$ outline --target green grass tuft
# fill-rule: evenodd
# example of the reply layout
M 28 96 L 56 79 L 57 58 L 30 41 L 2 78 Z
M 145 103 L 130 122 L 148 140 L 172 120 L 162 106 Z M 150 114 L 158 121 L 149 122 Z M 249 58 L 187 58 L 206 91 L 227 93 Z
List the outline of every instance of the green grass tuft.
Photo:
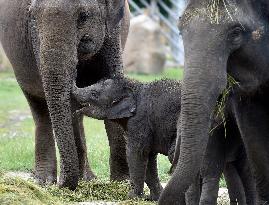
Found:
M 163 73 L 154 75 L 150 75 L 134 73 L 130 73 L 127 75 L 131 78 L 133 78 L 143 82 L 147 82 L 157 80 L 159 80 L 163 78 L 173 79 L 177 80 L 181 80 L 183 77 L 183 69 L 179 69 L 169 68 L 170 69 L 166 69 Z
M 210 134 L 211 133 L 218 127 L 223 124 L 225 129 L 225 137 L 226 135 L 226 124 L 225 111 L 228 98 L 231 92 L 235 86 L 239 86 L 239 82 L 236 81 L 232 76 L 228 74 L 227 79 L 227 86 L 223 91 L 219 100 L 218 101 L 214 111 L 214 116 L 215 114 L 216 118 L 221 118 L 222 120 L 219 124 L 212 129 L 210 130 Z
M 130 186 L 128 182 L 118 182 L 98 181 L 100 180 L 89 182 L 80 182 L 75 192 L 65 188 L 61 189 L 54 185 L 55 186 L 40 187 L 33 182 L 24 180 L 19 178 L 7 177 L 2 175 L 0 178 L 0 204 L 3 205 L 53 205 L 74 204 L 78 202 L 105 201 L 113 202 L 117 202 L 121 205 L 134 205 L 138 204 L 145 205 L 150 205 L 155 204 L 141 199 L 129 200 L 127 196 L 130 189 Z
M 127 182 L 116 182 L 104 181 L 96 180 L 98 181 L 86 182 L 80 182 L 78 186 L 75 191 L 71 191 L 67 189 L 60 189 L 56 186 L 51 186 L 47 188 L 47 190 L 52 196 L 56 196 L 62 201 L 72 202 L 91 201 L 121 201 L 128 200 L 127 196 L 130 189 L 129 183 Z
M 3 205 L 23 205 L 27 204 L 32 205 L 42 205 L 49 204 L 53 205 L 62 204 L 60 201 L 51 195 L 42 188 L 31 182 L 27 181 L 17 178 L 7 178 L 2 176 L 1 178 L 0 176 L 0 204 Z

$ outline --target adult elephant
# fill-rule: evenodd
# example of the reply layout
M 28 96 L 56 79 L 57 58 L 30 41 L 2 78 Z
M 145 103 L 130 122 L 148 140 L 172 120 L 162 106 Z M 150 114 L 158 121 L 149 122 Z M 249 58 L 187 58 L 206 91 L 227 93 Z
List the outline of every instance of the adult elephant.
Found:
M 269 30 L 269 2 L 265 0 L 214 0 L 190 0 L 181 20 L 180 27 L 183 37 L 185 52 L 185 73 L 182 85 L 181 108 L 182 143 L 180 149 L 180 158 L 174 174 L 163 192 L 159 201 L 160 205 L 184 204 L 184 194 L 187 189 L 199 171 L 208 140 L 208 134 L 210 127 L 210 117 L 215 107 L 217 99 L 225 88 L 227 83 L 227 74 L 231 75 L 240 84 L 233 89 L 231 95 L 232 103 L 232 113 L 237 123 L 246 148 L 247 154 L 250 160 L 251 167 L 255 176 L 258 190 L 261 199 L 269 203 L 269 105 Z
M 0 38 L 5 51 L 14 69 L 17 80 L 29 103 L 34 119 L 36 127 L 35 168 L 35 175 L 40 183 L 51 183 L 56 182 L 56 157 L 54 141 L 54 136 L 59 149 L 61 165 L 60 180 L 59 185 L 74 190 L 80 177 L 88 180 L 94 177 L 88 162 L 82 118 L 74 117 L 73 113 L 79 108 L 79 104 L 69 95 L 75 78 L 79 87 L 89 86 L 104 77 L 114 77 L 122 74 L 122 59 L 121 54 L 127 37 L 129 25 L 129 13 L 127 0 L 32 0 L 0 0 Z M 112 179 L 125 179 L 128 175 L 128 166 L 126 162 L 125 145 L 122 130 L 111 122 L 107 121 L 106 125 L 111 151 L 110 162 Z

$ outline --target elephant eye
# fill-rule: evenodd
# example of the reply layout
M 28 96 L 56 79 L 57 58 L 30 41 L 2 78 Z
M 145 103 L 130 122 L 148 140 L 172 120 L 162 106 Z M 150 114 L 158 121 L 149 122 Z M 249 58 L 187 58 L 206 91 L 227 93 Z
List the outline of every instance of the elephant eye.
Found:
M 233 29 L 229 32 L 228 38 L 230 42 L 234 45 L 237 45 L 241 43 L 243 35 L 243 29 L 241 27 L 237 27 Z
M 78 25 L 81 26 L 85 24 L 89 18 L 90 16 L 89 12 L 85 11 L 83 13 L 82 11 L 79 15 L 78 21 Z
M 94 99 L 98 99 L 99 95 L 100 94 L 96 91 L 92 91 L 91 94 L 91 98 Z
M 118 103 L 120 101 L 116 100 L 113 100 L 111 104 L 114 105 Z

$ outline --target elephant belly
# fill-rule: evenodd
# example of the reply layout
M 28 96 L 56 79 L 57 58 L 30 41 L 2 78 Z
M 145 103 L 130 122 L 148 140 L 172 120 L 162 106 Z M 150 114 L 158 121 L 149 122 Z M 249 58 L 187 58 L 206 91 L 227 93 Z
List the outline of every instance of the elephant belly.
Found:
M 30 50 L 24 49 L 26 50 L 21 51 L 19 50 L 15 52 L 9 52 L 9 50 L 6 52 L 8 56 L 13 67 L 14 72 L 18 83 L 24 92 L 26 92 L 34 96 L 42 98 L 45 96 L 44 94 L 41 77 L 39 73 L 39 71 L 35 62 L 36 62 Z
M 169 135 L 165 135 L 164 137 L 161 137 L 157 135 L 158 136 L 154 137 L 153 144 L 152 143 L 153 150 L 155 153 L 159 153 L 164 155 L 167 156 L 168 156 L 169 152 L 171 148 L 171 137 L 170 139 Z
M 8 1 L 3 4 L 1 1 L 1 6 L 3 6 L 2 14 L 5 18 L 0 21 L 1 25 L 4 29 L 0 30 L 1 42 L 5 52 L 8 58 L 12 65 L 17 80 L 20 86 L 24 91 L 36 96 L 43 97 L 43 89 L 40 76 L 36 65 L 36 61 L 32 49 L 32 42 L 31 37 L 28 30 L 29 26 L 29 13 L 28 13 L 30 2 L 29 0 L 17 1 L 19 0 L 14 0 L 12 1 Z
M 45 98 L 45 96 L 43 88 L 41 81 L 42 80 L 38 77 L 34 76 L 31 78 L 29 78 L 25 76 L 20 76 L 16 78 L 19 84 L 23 91 L 28 93 L 33 96 L 35 96 L 41 98 Z

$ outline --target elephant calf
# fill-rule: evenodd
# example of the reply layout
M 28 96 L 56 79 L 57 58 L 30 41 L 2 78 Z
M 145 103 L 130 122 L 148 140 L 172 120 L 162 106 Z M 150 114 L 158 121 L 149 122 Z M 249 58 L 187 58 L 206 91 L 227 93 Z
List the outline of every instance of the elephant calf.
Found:
M 146 182 L 150 190 L 150 200 L 158 200 L 162 187 L 159 181 L 157 169 L 157 154 L 160 153 L 166 155 L 172 164 L 176 141 L 176 125 L 180 110 L 181 83 L 176 81 L 166 80 L 156 81 L 149 84 L 144 84 L 124 78 L 123 79 L 113 80 L 109 79 L 98 83 L 86 88 L 78 88 L 74 85 L 73 94 L 81 104 L 86 106 L 80 112 L 90 117 L 98 119 L 109 119 L 117 121 L 120 124 L 128 131 L 127 144 L 127 157 L 129 166 L 130 178 L 133 188 L 131 192 L 129 193 L 130 197 L 142 196 L 143 192 L 144 182 Z
M 178 156 L 174 158 L 177 133 L 177 121 L 180 114 L 181 94 L 181 84 L 179 81 L 167 80 L 153 81 L 155 82 L 145 84 L 125 78 L 119 79 L 113 79 L 103 80 L 91 86 L 84 88 L 79 88 L 73 85 L 73 95 L 83 106 L 79 113 L 101 120 L 108 119 L 118 122 L 127 132 L 127 155 L 132 189 L 129 193 L 130 197 L 143 197 L 143 192 L 144 182 L 146 182 L 150 190 L 150 200 L 158 200 L 162 187 L 158 178 L 157 161 L 157 153 L 167 155 L 171 163 L 176 163 Z M 201 190 L 205 192 L 202 196 L 211 196 L 212 191 L 217 193 L 218 187 L 212 186 L 219 181 L 223 169 L 214 169 L 214 167 L 224 163 L 223 159 L 225 143 L 217 138 L 211 140 L 212 145 L 209 144 L 211 152 L 208 152 L 202 172 L 204 177 L 205 188 Z M 196 199 L 200 200 L 198 191 L 193 191 L 189 196 L 191 204 L 197 204 L 191 194 L 196 195 Z M 212 151 L 218 153 L 218 149 L 223 151 L 219 155 L 211 157 Z M 176 150 L 176 155 L 179 155 L 179 150 Z M 212 184 L 210 178 L 214 179 Z M 233 184 L 232 180 L 229 184 Z M 210 198 L 214 198 L 213 194 Z M 222 130 L 216 129 L 220 132 Z M 234 152 L 228 151 L 232 154 Z

